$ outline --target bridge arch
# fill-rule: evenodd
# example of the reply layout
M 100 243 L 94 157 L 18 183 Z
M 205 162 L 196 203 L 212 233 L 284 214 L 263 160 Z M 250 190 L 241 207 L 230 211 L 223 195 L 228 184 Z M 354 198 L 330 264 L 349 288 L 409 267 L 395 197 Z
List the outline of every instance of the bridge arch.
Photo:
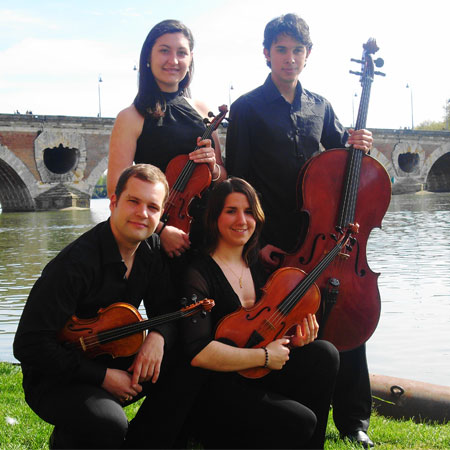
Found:
M 34 198 L 37 193 L 35 187 L 35 181 L 33 176 L 29 170 L 22 161 L 18 158 L 8 149 L 0 144 L 0 203 L 3 212 L 16 211 L 35 211 L 35 205 Z
M 450 192 L 450 143 L 447 143 L 434 150 L 429 156 L 425 162 L 423 169 L 424 177 L 426 180 L 426 190 L 434 192 Z

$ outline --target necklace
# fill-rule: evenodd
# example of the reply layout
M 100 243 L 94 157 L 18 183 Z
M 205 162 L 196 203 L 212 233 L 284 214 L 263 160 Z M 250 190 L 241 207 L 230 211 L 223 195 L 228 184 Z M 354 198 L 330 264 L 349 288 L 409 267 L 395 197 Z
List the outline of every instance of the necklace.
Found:
M 243 286 L 243 282 L 242 282 L 244 270 L 245 265 L 242 266 L 241 275 L 239 276 L 235 273 L 233 269 L 221 258 L 217 255 L 215 255 L 231 272 L 238 280 L 239 282 L 239 286 L 242 290 Z

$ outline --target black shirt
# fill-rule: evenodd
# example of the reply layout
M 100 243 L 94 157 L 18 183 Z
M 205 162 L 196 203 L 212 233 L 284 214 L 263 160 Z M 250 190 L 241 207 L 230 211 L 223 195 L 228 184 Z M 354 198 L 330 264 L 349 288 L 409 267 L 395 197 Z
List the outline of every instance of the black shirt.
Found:
M 270 243 L 286 250 L 290 250 L 298 234 L 295 223 L 300 225 L 301 218 L 298 214 L 297 193 L 297 180 L 299 172 L 306 161 L 323 147 L 327 149 L 344 147 L 348 134 L 337 118 L 329 102 L 321 96 L 304 89 L 298 81 L 293 104 L 288 103 L 280 93 L 269 75 L 264 84 L 236 100 L 231 107 L 229 124 L 226 143 L 226 168 L 229 175 L 244 178 L 258 191 L 266 217 L 266 222 L 262 236 L 263 244 Z
M 149 318 L 177 309 L 173 302 L 172 290 L 167 268 L 161 257 L 159 250 L 159 239 L 157 235 L 153 235 L 146 241 L 141 242 L 136 252 L 134 263 L 128 279 L 124 277 L 127 269 L 122 259 L 108 220 L 99 224 L 63 249 L 44 269 L 31 291 L 23 312 L 14 341 L 14 355 L 22 364 L 24 390 L 28 400 L 35 400 L 54 384 L 64 384 L 74 382 L 80 382 L 99 385 L 103 382 L 107 367 L 114 367 L 120 363 L 115 359 L 116 365 L 100 359 L 90 360 L 76 350 L 70 350 L 57 342 L 57 332 L 63 328 L 69 318 L 74 314 L 80 318 L 95 317 L 99 309 L 120 301 L 131 304 L 137 308 L 143 300 Z M 164 338 L 166 347 L 173 344 L 175 337 L 175 324 L 167 324 L 157 328 Z

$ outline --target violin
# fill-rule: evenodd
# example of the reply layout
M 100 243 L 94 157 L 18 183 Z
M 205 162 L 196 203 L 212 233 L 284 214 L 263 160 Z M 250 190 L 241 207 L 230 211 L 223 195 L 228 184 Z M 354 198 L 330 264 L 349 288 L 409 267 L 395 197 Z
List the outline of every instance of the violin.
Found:
M 62 330 L 58 333 L 57 338 L 66 348 L 79 350 L 89 358 L 94 358 L 100 355 L 107 354 L 114 358 L 130 356 L 138 352 L 146 336 L 146 330 L 159 325 L 193 315 L 200 311 L 207 312 L 213 308 L 215 302 L 210 299 L 204 299 L 183 308 L 181 310 L 144 320 L 137 309 L 128 303 L 118 302 L 98 311 L 97 317 L 82 319 L 74 315 L 69 319 Z
M 380 315 L 381 305 L 377 282 L 378 274 L 371 271 L 366 258 L 366 246 L 371 230 L 375 227 L 379 227 L 389 205 L 391 196 L 391 184 L 389 176 L 381 163 L 361 150 L 351 147 L 347 149 L 334 149 L 323 152 L 309 159 L 300 171 L 297 184 L 297 192 L 302 192 L 299 201 L 299 208 L 308 218 L 308 225 L 305 238 L 296 251 L 285 256 L 281 266 L 297 267 L 308 272 L 317 262 L 334 244 L 327 236 L 330 230 L 336 229 L 345 231 L 350 224 L 359 223 L 358 238 L 355 243 L 355 251 L 348 254 L 346 258 L 337 258 L 323 273 L 317 281 L 322 297 L 322 302 L 318 317 L 320 328 L 320 337 L 333 343 L 339 351 L 347 351 L 358 347 L 368 340 L 376 328 Z M 375 75 L 385 75 L 374 69 L 374 65 L 380 68 L 383 64 L 382 58 L 372 61 L 372 55 L 379 50 L 374 39 L 370 39 L 363 46 L 363 55 L 361 60 L 351 60 L 361 64 L 361 72 L 350 72 L 361 77 L 362 92 L 355 129 L 364 129 L 366 125 L 371 86 Z
M 218 323 L 215 334 L 215 339 L 223 339 L 240 348 L 260 348 L 279 338 L 283 337 L 295 325 L 301 323 L 308 314 L 316 314 L 320 304 L 320 291 L 315 282 L 320 275 L 333 260 L 346 247 L 350 248 L 354 239 L 352 235 L 358 233 L 358 226 L 355 224 L 348 228 L 347 232 L 338 236 L 334 233 L 331 237 L 337 241 L 334 248 L 324 256 L 314 269 L 308 275 L 300 269 L 293 267 L 286 267 L 276 270 L 270 277 L 263 288 L 263 296 L 252 308 L 240 308 L 236 311 L 226 316 Z M 270 368 L 258 367 L 239 371 L 239 374 L 247 378 L 260 378 L 270 372 Z
M 195 197 L 201 197 L 202 193 L 210 186 L 211 180 L 211 171 L 206 163 L 195 163 L 189 159 L 189 155 L 178 155 L 169 162 L 165 173 L 169 186 L 169 194 L 167 203 L 161 220 L 168 225 L 174 226 L 182 230 L 186 233 L 189 233 L 192 218 L 189 214 L 189 208 L 190 204 Z M 224 119 L 228 109 L 226 105 L 219 106 L 219 114 L 215 116 L 211 112 L 207 115 L 214 118 L 210 123 L 208 119 L 204 119 L 209 125 L 200 139 L 210 139 L 212 134 Z M 196 146 L 194 151 L 201 147 Z

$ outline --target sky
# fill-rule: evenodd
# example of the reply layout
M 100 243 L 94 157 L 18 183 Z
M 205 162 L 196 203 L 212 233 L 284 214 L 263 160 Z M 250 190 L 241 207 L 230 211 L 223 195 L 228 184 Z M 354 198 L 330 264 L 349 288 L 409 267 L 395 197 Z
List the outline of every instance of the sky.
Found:
M 313 49 L 300 79 L 305 88 L 322 95 L 330 101 L 338 117 L 345 126 L 351 126 L 356 120 L 361 91 L 359 77 L 350 74 L 349 70 L 360 71 L 360 65 L 350 61 L 362 57 L 362 45 L 372 36 L 380 49 L 373 57 L 384 59 L 385 77 L 376 76 L 372 84 L 367 128 L 410 128 L 424 121 L 442 121 L 445 113 L 444 108 L 450 98 L 450 69 L 447 0 L 339 0 L 225 0 L 221 2 L 209 0 L 120 0 L 73 1 L 39 0 L 0 0 L 0 113 L 30 112 L 41 115 L 51 115 L 116 117 L 119 111 L 131 104 L 137 91 L 137 69 L 141 47 L 150 29 L 163 19 L 179 19 L 192 30 L 195 40 L 194 56 L 195 70 L 191 96 L 203 100 L 216 115 L 220 104 L 229 104 L 241 95 L 262 84 L 269 73 L 262 51 L 263 30 L 269 20 L 292 11 L 304 18 L 310 27 Z

